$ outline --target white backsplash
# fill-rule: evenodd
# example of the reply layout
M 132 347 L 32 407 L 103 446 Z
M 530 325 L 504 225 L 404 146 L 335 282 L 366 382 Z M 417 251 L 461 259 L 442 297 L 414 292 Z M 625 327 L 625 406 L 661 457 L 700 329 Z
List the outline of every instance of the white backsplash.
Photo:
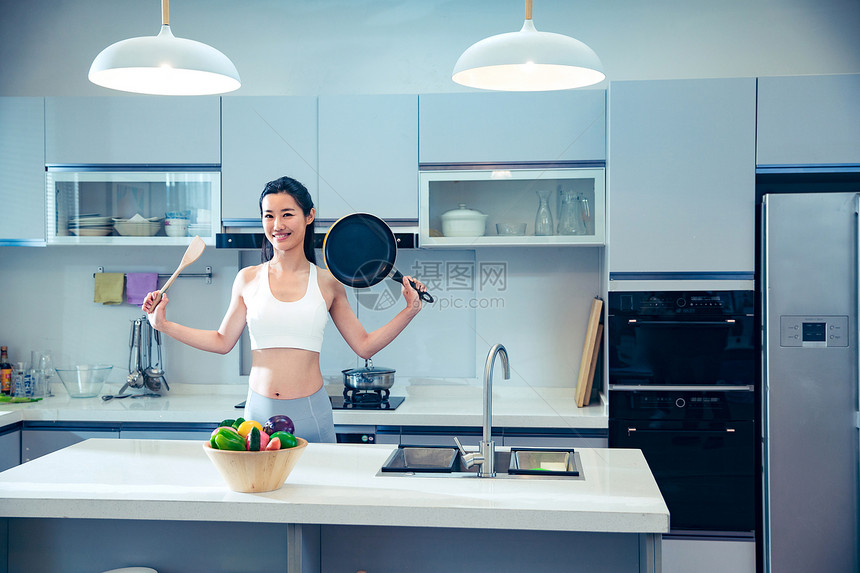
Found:
M 482 248 L 473 250 L 400 250 L 395 266 L 403 273 L 418 276 L 438 302 L 426 307 L 394 342 L 374 356 L 375 364 L 396 369 L 397 376 L 475 379 L 481 377 L 487 352 L 494 343 L 504 343 L 510 354 L 512 379 L 504 384 L 567 387 L 575 386 L 591 299 L 600 293 L 600 248 Z M 110 382 L 121 385 L 128 369 L 129 322 L 143 313 L 130 304 L 107 306 L 93 302 L 93 275 L 100 266 L 107 272 L 173 272 L 184 251 L 183 247 L 75 247 L 0 247 L 0 271 L 5 293 L 4 311 L 0 315 L 0 344 L 9 346 L 10 361 L 28 361 L 30 350 L 53 350 L 55 362 L 106 362 L 115 365 Z M 170 287 L 168 318 L 196 328 L 217 329 L 227 305 L 233 280 L 240 265 L 240 251 L 209 248 L 186 272 L 195 273 L 212 266 L 212 284 L 200 278 L 180 278 Z M 245 384 L 248 379 L 240 374 L 242 349 L 238 348 L 224 356 L 202 352 L 168 339 L 164 341 L 164 362 L 168 383 Z M 386 322 L 404 307 L 398 285 L 387 279 L 368 290 L 347 289 L 358 316 L 368 332 Z M 329 320 L 320 365 L 326 377 L 339 376 L 341 370 L 363 365 Z M 256 252 L 244 252 L 245 264 L 255 264 L 259 259 Z

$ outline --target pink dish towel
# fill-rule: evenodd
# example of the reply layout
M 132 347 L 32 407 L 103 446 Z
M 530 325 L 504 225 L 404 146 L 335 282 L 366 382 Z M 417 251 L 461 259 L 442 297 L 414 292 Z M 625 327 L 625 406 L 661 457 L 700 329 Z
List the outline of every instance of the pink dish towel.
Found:
M 138 306 L 142 305 L 147 293 L 157 290 L 158 273 L 126 273 L 126 297 L 127 303 Z

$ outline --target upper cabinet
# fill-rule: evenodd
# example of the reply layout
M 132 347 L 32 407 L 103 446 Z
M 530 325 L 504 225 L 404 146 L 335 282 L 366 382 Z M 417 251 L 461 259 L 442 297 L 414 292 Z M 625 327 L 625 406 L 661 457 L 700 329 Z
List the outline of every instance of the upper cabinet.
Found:
M 606 161 L 606 92 L 602 90 L 577 90 L 545 93 L 466 93 L 421 95 L 419 99 L 419 156 L 421 164 L 543 162 L 568 161 Z
M 418 219 L 418 95 L 362 95 L 358 96 L 319 96 L 319 198 L 317 214 L 319 219 L 332 220 L 353 212 L 368 212 L 385 219 Z
M 0 228 L 0 245 L 44 245 L 46 240 L 45 230 L 44 155 L 44 99 L 32 97 L 2 97 L 0 101 L 0 171 L 0 199 L 2 203 L 4 216 Z
M 222 98 L 222 218 L 225 226 L 260 226 L 259 198 L 266 183 L 284 176 L 290 176 L 305 185 L 314 200 L 315 205 L 319 203 L 318 178 L 317 98 L 312 96 L 235 96 Z
M 609 221 L 608 234 L 610 279 L 619 278 L 618 273 L 665 272 L 705 273 L 750 274 L 754 271 L 755 239 L 755 144 L 756 80 L 752 78 L 724 79 L 613 82 L 610 88 L 609 122 L 610 160 L 608 166 Z
M 760 166 L 791 165 L 829 165 L 860 164 L 860 75 L 835 75 L 827 76 L 767 77 L 758 79 L 757 155 L 756 164 Z
M 49 164 L 221 164 L 220 98 L 214 96 L 169 98 L 154 96 L 106 96 L 102 97 L 48 97 L 45 102 L 45 161 Z
M 419 242 L 422 247 L 440 247 L 471 248 L 482 246 L 603 246 L 605 230 L 605 177 L 603 168 L 542 169 L 452 170 L 423 171 L 420 176 Z

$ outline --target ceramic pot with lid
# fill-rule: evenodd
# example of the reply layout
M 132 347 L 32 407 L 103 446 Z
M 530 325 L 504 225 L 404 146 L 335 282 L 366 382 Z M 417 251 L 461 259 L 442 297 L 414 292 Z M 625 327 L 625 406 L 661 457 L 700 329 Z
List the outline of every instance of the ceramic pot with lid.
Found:
M 441 215 L 442 227 L 442 232 L 445 237 L 470 237 L 483 236 L 485 233 L 486 222 L 488 215 L 482 213 L 476 210 L 468 209 L 465 203 L 460 203 L 457 209 L 451 210 L 446 212 Z

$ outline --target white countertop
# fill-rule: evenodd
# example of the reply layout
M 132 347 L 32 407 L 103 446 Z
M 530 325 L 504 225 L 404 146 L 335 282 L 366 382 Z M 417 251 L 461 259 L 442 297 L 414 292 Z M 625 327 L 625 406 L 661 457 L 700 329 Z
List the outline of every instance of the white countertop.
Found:
M 229 490 L 203 451 L 202 441 L 185 441 L 90 439 L 0 473 L 0 517 L 56 518 L 60 517 L 155 520 L 409 526 L 530 530 L 665 533 L 669 531 L 669 512 L 640 450 L 579 448 L 584 480 L 552 479 L 482 479 L 475 477 L 407 477 L 376 474 L 395 446 L 379 445 L 310 444 L 281 489 L 266 493 L 239 493 Z
M 70 398 L 60 383 L 52 385 L 55 396 L 32 403 L 0 403 L 0 427 L 23 420 L 89 422 L 216 423 L 223 419 L 241 416 L 241 410 L 233 407 L 245 399 L 247 392 L 246 385 L 209 385 L 172 383 L 170 391 L 160 398 L 149 397 L 116 399 L 105 402 L 100 397 L 77 399 Z M 391 392 L 391 396 L 404 396 L 405 400 L 396 410 L 334 410 L 334 422 L 338 425 L 441 426 L 467 426 L 480 427 L 482 423 L 482 388 L 478 380 L 444 379 L 406 379 L 397 381 Z M 493 388 L 493 426 L 498 427 L 527 428 L 608 428 L 608 406 L 605 399 L 584 408 L 576 408 L 573 388 L 514 386 L 497 380 Z M 329 395 L 341 395 L 343 383 L 331 383 L 326 386 Z M 116 393 L 120 388 L 107 386 L 102 394 Z

